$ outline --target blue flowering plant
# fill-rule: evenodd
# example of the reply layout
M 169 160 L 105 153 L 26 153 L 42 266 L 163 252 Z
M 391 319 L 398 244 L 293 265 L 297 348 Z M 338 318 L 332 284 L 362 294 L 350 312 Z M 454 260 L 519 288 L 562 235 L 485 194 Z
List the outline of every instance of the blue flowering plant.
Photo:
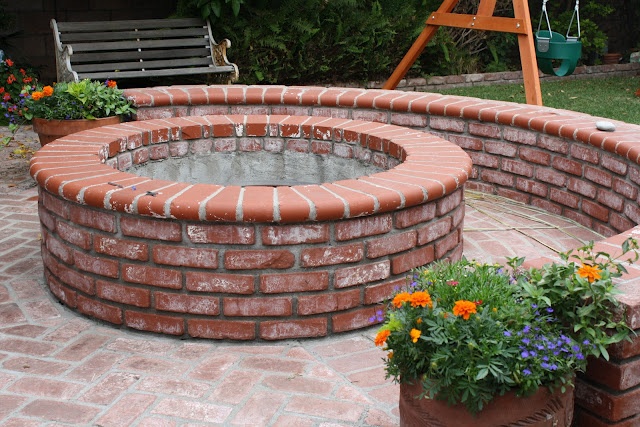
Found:
M 607 346 L 625 339 L 631 332 L 626 324 L 617 301 L 614 280 L 625 272 L 623 263 L 637 261 L 638 243 L 632 238 L 623 244 L 621 256 L 615 258 L 604 252 L 594 252 L 593 242 L 577 250 L 561 254 L 561 262 L 548 264 L 539 269 L 523 269 L 523 258 L 511 258 L 506 265 L 481 264 L 464 259 L 456 262 L 438 262 L 415 271 L 405 287 L 397 290 L 384 311 L 380 311 L 370 320 L 382 323 L 374 342 L 388 353 L 385 358 L 387 376 L 398 382 L 421 383 L 424 391 L 422 397 L 445 400 L 452 404 L 463 403 L 470 412 L 478 413 L 495 397 L 513 391 L 522 396 L 532 395 L 542 386 L 565 389 L 571 386 L 576 372 L 585 371 L 588 356 L 608 358 Z

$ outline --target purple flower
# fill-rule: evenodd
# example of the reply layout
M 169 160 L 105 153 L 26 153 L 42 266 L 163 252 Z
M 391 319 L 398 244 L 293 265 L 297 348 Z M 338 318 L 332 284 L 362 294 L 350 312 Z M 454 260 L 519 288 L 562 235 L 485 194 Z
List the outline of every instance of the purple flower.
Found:
M 532 372 L 528 369 L 526 368 L 522 371 L 523 375 L 527 376 L 530 375 L 531 375 Z
M 504 336 L 509 337 L 511 336 L 511 332 L 507 330 L 506 329 L 503 333 Z
M 525 350 L 521 352 L 521 357 L 526 359 L 527 358 L 531 355 L 530 354 L 528 351 Z

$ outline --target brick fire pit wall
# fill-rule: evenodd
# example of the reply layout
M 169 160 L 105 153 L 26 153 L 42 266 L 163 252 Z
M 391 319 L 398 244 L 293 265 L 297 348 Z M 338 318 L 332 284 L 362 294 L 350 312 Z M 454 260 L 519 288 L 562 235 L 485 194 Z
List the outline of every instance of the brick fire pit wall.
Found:
M 640 126 L 615 122 L 616 132 L 599 132 L 594 125 L 598 118 L 574 112 L 541 107 L 424 93 L 344 88 L 231 86 L 227 87 L 172 87 L 128 90 L 127 95 L 133 97 L 139 107 L 138 120 L 218 114 L 275 114 L 356 119 L 393 124 L 429 132 L 458 145 L 470 155 L 474 164 L 472 175 L 465 187 L 515 199 L 572 219 L 609 237 L 595 247 L 613 254 L 627 236 L 640 236 L 640 208 L 638 204 L 640 181 Z M 639 426 L 640 419 L 640 337 L 633 340 L 611 349 L 611 361 L 592 361 L 586 376 L 578 381 L 576 426 Z M 629 325 L 640 333 L 640 268 L 636 264 L 620 282 L 620 300 L 625 306 Z
M 532 106 L 426 93 L 340 88 L 260 86 L 166 87 L 126 90 L 139 107 L 137 120 L 183 118 L 169 123 L 179 127 L 199 116 L 214 115 L 306 116 L 369 121 L 396 125 L 429 132 L 462 148 L 472 158 L 474 166 L 465 187 L 515 199 L 570 218 L 607 236 L 595 249 L 615 252 L 626 237 L 639 234 L 640 210 L 638 203 L 640 180 L 640 126 L 616 122 L 616 132 L 600 132 L 595 127 L 597 118 L 575 112 Z M 157 225 L 166 221 L 148 217 L 118 229 L 112 216 L 77 203 L 56 188 L 45 185 L 40 206 L 45 241 L 44 254 L 49 286 L 57 297 L 69 304 L 85 305 L 87 314 L 101 318 L 111 313 L 90 298 L 97 294 L 119 295 L 120 287 L 110 292 L 101 273 L 89 270 L 85 252 L 96 253 L 98 246 L 81 231 L 103 232 L 111 236 L 126 230 L 120 240 L 138 232 L 166 240 L 172 234 Z M 591 361 L 587 375 L 578 380 L 576 426 L 638 426 L 640 422 L 640 337 L 610 349 L 611 361 Z M 640 268 L 631 266 L 619 286 L 629 325 L 640 333 Z M 447 230 L 460 226 L 461 209 L 450 207 L 460 201 L 460 190 L 451 189 L 451 194 L 440 199 Z M 343 329 L 364 324 L 373 307 L 347 308 L 348 321 L 340 322 L 340 313 L 326 321 L 332 325 L 350 325 Z M 150 159 L 155 147 L 156 130 L 143 122 L 138 126 Z M 141 161 L 126 156 L 127 149 L 116 144 L 111 153 L 103 152 L 103 159 L 123 152 L 123 163 Z M 60 277 L 86 285 L 86 290 L 61 287 Z M 292 328 L 271 328 L 266 322 L 264 331 L 275 331 L 275 337 L 288 337 Z M 195 306 L 186 292 L 177 308 L 183 312 Z M 75 264 L 85 265 L 86 270 L 77 271 L 62 264 L 78 254 Z M 394 286 L 386 283 L 369 303 L 380 299 Z M 325 307 L 338 308 L 348 297 L 324 302 Z M 163 323 L 143 323 L 132 317 L 131 326 L 158 325 Z M 115 241 L 121 253 L 110 253 L 126 260 L 127 251 Z M 132 275 L 130 287 L 144 287 Z M 460 247 L 457 243 L 449 247 L 453 258 Z M 190 239 L 186 229 L 181 231 L 181 239 Z M 153 301 L 164 308 L 161 295 Z M 220 305 L 210 305 L 210 310 L 220 310 Z M 362 289 L 348 287 L 343 293 Z M 32 171 L 42 159 L 37 156 Z M 91 207 L 91 197 L 82 202 Z M 301 309 L 299 301 L 290 308 Z M 157 246 L 173 245 L 170 240 Z M 372 226 L 354 228 L 368 231 Z M 243 331 L 242 326 L 227 332 Z M 58 280 L 51 275 L 57 268 Z M 169 288 L 165 293 L 178 292 Z M 449 216 L 443 212 L 453 209 Z

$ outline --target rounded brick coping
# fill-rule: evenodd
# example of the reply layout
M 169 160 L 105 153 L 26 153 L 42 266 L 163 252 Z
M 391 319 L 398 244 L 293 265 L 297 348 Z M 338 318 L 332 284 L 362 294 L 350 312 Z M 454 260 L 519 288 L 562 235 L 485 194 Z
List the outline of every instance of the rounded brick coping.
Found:
M 640 126 L 608 119 L 616 125 L 616 132 L 599 131 L 595 124 L 600 118 L 581 113 L 539 106 L 432 93 L 395 91 L 391 90 L 327 87 L 259 86 L 223 85 L 199 86 L 172 86 L 125 90 L 125 95 L 139 107 L 138 120 L 143 120 L 149 117 L 212 114 L 243 114 L 249 111 L 269 112 L 266 107 L 288 106 L 295 115 L 341 116 L 337 109 L 354 109 L 350 118 L 405 125 L 407 114 L 442 116 L 506 125 L 584 142 L 588 144 L 622 156 L 636 163 L 640 162 Z M 379 111 L 378 115 L 365 110 Z
M 208 221 L 269 222 L 291 222 L 341 219 L 383 213 L 418 205 L 450 194 L 466 182 L 472 167 L 470 157 L 459 147 L 431 134 L 394 125 L 347 119 L 319 117 L 272 115 L 211 115 L 196 117 L 172 118 L 130 122 L 81 132 L 58 139 L 39 150 L 31 160 L 30 173 L 42 188 L 67 200 L 97 208 L 156 217 Z M 369 162 L 386 170 L 358 178 L 314 185 L 279 186 L 223 186 L 214 184 L 191 184 L 152 179 L 126 172 L 132 165 L 184 156 L 190 153 L 205 154 L 218 152 L 299 149 L 297 145 L 283 144 L 274 148 L 267 141 L 278 138 L 287 141 L 308 141 L 308 153 L 334 155 Z

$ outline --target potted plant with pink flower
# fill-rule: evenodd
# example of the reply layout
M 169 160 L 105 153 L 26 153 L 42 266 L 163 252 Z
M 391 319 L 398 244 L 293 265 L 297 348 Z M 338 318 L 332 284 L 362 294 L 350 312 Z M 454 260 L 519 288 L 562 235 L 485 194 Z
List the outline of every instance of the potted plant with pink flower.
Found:
M 387 376 L 400 384 L 400 419 L 403 426 L 494 426 L 534 420 L 556 426 L 570 426 L 573 414 L 573 380 L 576 372 L 585 371 L 588 356 L 609 358 L 606 347 L 629 336 L 630 330 L 617 310 L 614 279 L 625 272 L 623 261 L 636 262 L 638 244 L 632 238 L 623 244 L 623 254 L 615 259 L 606 253 L 593 251 L 593 243 L 561 255 L 562 262 L 548 264 L 540 269 L 522 269 L 523 258 L 510 259 L 507 266 L 482 264 L 464 259 L 453 263 L 441 262 L 416 270 L 405 288 L 397 290 L 389 304 L 374 342 L 388 353 L 385 359 Z M 634 255 L 621 261 L 626 254 Z

